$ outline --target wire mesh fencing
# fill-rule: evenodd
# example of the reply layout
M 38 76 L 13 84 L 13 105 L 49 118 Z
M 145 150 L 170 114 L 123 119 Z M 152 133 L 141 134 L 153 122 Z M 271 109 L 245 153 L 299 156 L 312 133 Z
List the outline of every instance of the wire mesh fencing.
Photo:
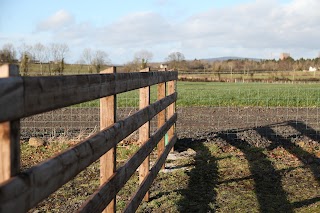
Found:
M 319 118 L 320 96 L 320 84 L 286 84 L 254 83 L 237 83 L 187 82 L 180 82 L 178 85 L 179 96 L 178 103 L 178 110 L 179 118 L 177 124 L 177 129 L 180 134 L 187 134 L 191 137 L 198 132 L 201 134 L 206 133 L 217 134 L 222 131 L 225 134 L 237 134 L 237 138 L 257 138 L 264 134 L 277 139 L 306 140 L 318 140 L 320 128 Z
M 315 139 L 319 138 L 318 134 L 320 130 L 319 114 L 320 104 L 320 84 L 290 84 L 268 83 L 225 83 L 203 82 L 178 82 L 177 87 L 178 94 L 177 109 L 178 114 L 177 131 L 180 135 L 187 134 L 190 136 L 203 132 L 224 132 L 232 134 L 237 130 L 238 137 L 249 136 L 258 130 L 276 138 L 286 137 L 298 139 L 307 135 Z M 34 116 L 23 119 L 21 125 L 22 129 L 21 133 L 22 138 L 28 138 L 33 136 L 46 137 L 57 137 L 61 136 L 74 137 L 85 137 L 96 132 L 100 129 L 99 124 L 99 100 L 88 102 Z M 139 90 L 129 92 L 117 95 L 117 120 L 120 120 L 131 115 L 137 111 L 139 107 Z M 156 90 L 156 85 L 151 88 L 151 102 L 155 101 L 157 97 Z M 156 117 L 151 122 L 151 129 L 153 133 L 156 129 Z M 133 133 L 127 140 L 137 140 L 137 134 Z
M 25 140 L 31 137 L 38 137 L 46 139 L 62 137 L 71 139 L 78 139 L 85 138 L 99 131 L 100 129 L 100 100 L 94 100 L 64 108 L 28 117 L 21 120 L 21 139 Z M 116 120 L 118 121 L 130 116 L 139 110 L 139 90 L 135 90 L 117 95 L 117 101 Z M 151 89 L 151 97 L 150 95 L 151 102 L 155 102 L 157 97 L 156 90 L 156 86 L 152 86 Z M 150 121 L 151 132 L 154 132 L 157 128 L 156 117 Z M 137 130 L 125 140 L 130 141 L 134 140 L 137 141 L 138 137 Z

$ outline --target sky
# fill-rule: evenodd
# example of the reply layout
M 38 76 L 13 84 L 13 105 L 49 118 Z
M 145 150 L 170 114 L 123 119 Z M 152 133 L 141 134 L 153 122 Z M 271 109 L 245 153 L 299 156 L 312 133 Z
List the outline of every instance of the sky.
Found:
M 281 52 L 289 52 L 293 58 L 314 58 L 319 56 L 320 50 L 320 0 L 175 0 L 120 0 L 116 1 L 106 0 L 45 0 L 0 0 L 0 49 L 4 44 L 11 43 L 16 47 L 24 43 L 32 45 L 38 42 L 48 46 L 52 43 L 64 43 L 69 46 L 70 51 L 66 58 L 66 62 L 75 62 L 80 59 L 83 49 L 88 48 L 105 51 L 113 64 L 122 64 L 133 60 L 135 52 L 146 50 L 153 53 L 153 62 L 163 62 L 171 52 L 182 52 L 188 60 L 227 56 L 235 56 L 251 58 L 278 59 Z

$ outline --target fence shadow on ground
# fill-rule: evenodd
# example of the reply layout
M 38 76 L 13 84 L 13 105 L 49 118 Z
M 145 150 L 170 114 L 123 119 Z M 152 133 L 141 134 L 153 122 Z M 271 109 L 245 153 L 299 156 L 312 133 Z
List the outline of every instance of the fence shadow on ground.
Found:
M 228 134 L 221 133 L 220 132 L 218 136 L 223 139 L 229 144 L 237 148 L 243 152 L 249 164 L 249 168 L 253 179 L 255 184 L 255 190 L 256 196 L 259 202 L 260 212 L 287 212 L 289 213 L 293 211 L 287 198 L 286 192 L 283 190 L 281 182 L 281 176 L 277 170 L 273 167 L 272 163 L 263 152 L 262 149 L 251 148 L 251 145 L 245 140 L 238 138 L 235 132 L 232 133 L 228 132 Z
M 299 121 L 293 120 L 289 120 L 291 121 L 287 121 L 286 124 L 292 127 L 297 130 L 300 134 L 309 137 L 311 139 L 316 141 L 320 139 L 320 135 L 319 132 L 318 132 L 311 127 L 306 124 L 306 123 Z
M 194 168 L 188 172 L 189 180 L 188 188 L 179 192 L 184 196 L 178 203 L 180 212 L 215 212 L 215 206 L 214 206 L 217 193 L 216 193 L 215 189 L 217 184 L 218 178 L 218 172 L 217 159 L 213 156 L 208 148 L 204 144 L 205 140 L 194 140 L 190 138 L 185 138 L 178 140 L 175 146 L 175 150 L 179 152 L 185 151 L 189 148 L 193 149 L 197 153 L 194 157 Z
M 256 128 L 240 129 L 208 133 L 206 139 L 202 140 L 193 140 L 189 138 L 180 139 L 177 143 L 176 147 L 177 151 L 184 151 L 190 148 L 196 151 L 195 162 L 195 166 L 188 174 L 190 178 L 188 188 L 182 191 L 183 198 L 178 204 L 181 208 L 181 212 L 214 212 L 216 209 L 216 199 L 217 193 L 215 189 L 219 183 L 218 178 L 219 176 L 217 162 L 219 160 L 214 157 L 208 148 L 204 143 L 208 140 L 213 142 L 218 139 L 225 141 L 226 143 L 239 149 L 244 155 L 248 163 L 251 174 L 249 178 L 253 179 L 255 188 L 255 192 L 259 206 L 259 211 L 264 213 L 271 212 L 294 212 L 296 208 L 305 207 L 320 201 L 320 196 L 316 196 L 312 198 L 304 199 L 294 202 L 290 202 L 288 198 L 288 194 L 283 187 L 282 179 L 283 169 L 288 172 L 297 168 L 293 167 L 282 169 L 276 169 L 273 163 L 264 152 L 264 148 L 260 148 L 254 147 L 250 141 L 243 137 L 239 137 L 238 134 L 247 131 L 255 131 L 259 138 L 268 140 L 270 144 L 265 149 L 270 151 L 279 147 L 283 148 L 289 153 L 293 155 L 302 163 L 302 167 L 310 169 L 315 179 L 320 182 L 320 159 L 312 153 L 305 150 L 294 142 L 294 137 L 305 137 L 318 143 L 320 136 L 318 132 L 304 122 L 296 121 L 288 121 L 286 122 L 273 124 Z M 281 135 L 273 129 L 279 126 L 284 126 L 295 129 L 298 134 L 292 135 Z M 233 181 L 241 181 L 236 179 Z
M 255 184 L 255 191 L 259 204 L 261 212 L 294 212 L 294 208 L 298 208 L 312 204 L 320 201 L 320 197 L 316 197 L 298 202 L 291 203 L 288 201 L 287 194 L 282 187 L 281 179 L 281 175 L 278 170 L 275 169 L 272 163 L 262 151 L 262 149 L 251 149 L 247 147 L 252 147 L 245 139 L 237 138 L 237 133 L 249 130 L 248 128 L 244 130 L 235 130 L 224 132 L 219 132 L 217 135 L 231 145 L 239 149 L 244 153 L 249 165 Z M 314 176 L 319 182 L 320 172 L 320 165 L 319 167 L 320 160 L 317 156 L 305 150 L 296 144 L 292 142 L 293 137 L 305 136 L 312 140 L 316 141 L 320 138 L 318 132 L 303 122 L 297 121 L 289 121 L 281 123 L 250 129 L 256 132 L 262 137 L 270 141 L 272 143 L 267 147 L 268 151 L 277 148 L 282 147 L 297 158 L 298 160 L 302 162 L 304 166 L 310 169 Z M 299 134 L 287 137 L 277 134 L 273 128 L 273 127 L 280 126 L 286 126 L 294 128 Z
M 307 167 L 311 170 L 315 178 L 320 182 L 320 168 L 318 164 L 320 163 L 320 159 L 315 155 L 307 151 L 296 144 L 292 142 L 291 137 L 284 137 L 278 134 L 276 138 L 270 136 L 277 134 L 272 128 L 272 126 L 266 126 L 261 128 L 256 128 L 256 130 L 259 134 L 272 142 L 272 145 L 267 149 L 273 149 L 281 146 L 287 150 L 290 153 L 296 157 Z M 300 136 L 305 136 L 314 141 L 318 141 L 319 137 L 319 133 L 303 122 L 297 121 L 289 121 L 284 124 L 292 127 L 298 131 Z M 266 131 L 270 134 L 265 134 Z M 292 137 L 297 137 L 296 135 Z

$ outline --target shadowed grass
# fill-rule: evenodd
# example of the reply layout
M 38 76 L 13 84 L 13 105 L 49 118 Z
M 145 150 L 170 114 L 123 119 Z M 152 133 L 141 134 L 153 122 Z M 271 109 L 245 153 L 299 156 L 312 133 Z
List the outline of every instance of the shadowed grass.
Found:
M 213 133 L 206 135 L 201 139 L 182 138 L 178 140 L 175 154 L 178 158 L 169 160 L 167 165 L 170 171 L 159 173 L 150 190 L 150 202 L 143 202 L 136 212 L 247 212 L 320 212 L 320 188 L 318 175 L 320 170 L 320 166 L 317 160 L 319 154 L 320 144 L 300 143 L 302 147 L 295 145 L 289 146 L 289 141 L 283 144 L 273 140 L 274 145 L 267 147 L 253 147 L 244 139 L 236 138 L 236 131 Z M 99 185 L 99 163 L 95 162 L 76 177 L 32 210 L 72 212 L 78 208 Z M 67 148 L 74 143 L 50 143 L 43 147 L 34 148 L 22 142 L 22 167 L 26 168 L 51 156 Z M 120 212 L 124 207 L 130 195 L 137 187 L 137 174 L 135 174 L 117 196 L 117 207 Z M 119 160 L 120 164 L 135 152 L 138 147 L 133 144 L 126 147 L 118 148 Z M 260 129 L 255 129 L 257 135 Z M 261 130 L 261 134 L 267 132 Z

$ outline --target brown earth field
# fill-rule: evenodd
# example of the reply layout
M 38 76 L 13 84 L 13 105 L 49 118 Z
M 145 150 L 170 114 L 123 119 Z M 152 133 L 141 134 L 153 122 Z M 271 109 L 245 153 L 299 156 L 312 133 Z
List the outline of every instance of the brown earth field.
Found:
M 278 138 L 281 136 L 285 138 L 295 136 L 296 138 L 308 135 L 309 137 L 318 138 L 318 131 L 320 128 L 320 108 L 274 107 L 269 108 L 259 107 L 185 107 L 181 108 L 177 108 L 178 118 L 176 131 L 180 139 L 187 137 L 196 139 L 209 133 L 226 132 L 237 133 L 237 135 L 244 135 L 249 134 L 251 140 L 257 143 L 263 143 L 262 135 L 266 135 Z M 21 124 L 22 130 L 22 138 L 25 139 L 34 136 L 41 136 L 48 137 L 54 134 L 58 136 L 59 134 L 72 137 L 76 137 L 79 133 L 88 134 L 98 131 L 99 127 L 99 108 L 65 108 L 41 114 L 23 119 Z M 132 108 L 119 108 L 117 111 L 117 119 L 122 119 L 134 113 L 138 109 Z M 156 130 L 156 117 L 151 122 L 152 131 Z M 259 131 L 259 134 L 252 134 L 253 131 Z
M 255 107 L 187 107 L 177 108 L 178 116 L 178 121 L 176 125 L 178 140 L 175 146 L 175 152 L 170 154 L 164 172 L 160 172 L 158 176 L 150 190 L 151 202 L 142 203 L 137 212 L 320 212 L 320 154 L 319 133 L 320 125 L 318 108 L 291 108 L 275 107 L 271 108 Z M 52 137 L 52 132 L 59 134 L 68 133 L 70 138 L 75 137 L 81 132 L 92 133 L 97 131 L 99 123 L 99 108 L 67 108 L 60 110 L 24 119 L 22 123 L 22 137 L 24 141 L 33 136 Z M 71 212 L 78 208 L 88 195 L 94 192 L 94 188 L 98 186 L 98 163 L 94 164 L 81 174 L 31 211 Z M 131 183 L 138 180 L 136 174 L 117 196 L 117 208 L 121 210 L 128 199 L 128 191 L 132 192 L 137 185 Z M 22 155 L 22 168 L 27 168 L 41 160 Z M 118 120 L 133 113 L 135 109 L 118 109 Z M 46 150 L 34 149 L 30 153 L 45 154 Z M 125 161 L 121 158 L 118 162 L 120 166 Z M 133 143 L 125 146 L 135 146 Z M 97 181 L 91 183 L 92 178 Z M 81 185 L 82 189 L 77 188 Z

